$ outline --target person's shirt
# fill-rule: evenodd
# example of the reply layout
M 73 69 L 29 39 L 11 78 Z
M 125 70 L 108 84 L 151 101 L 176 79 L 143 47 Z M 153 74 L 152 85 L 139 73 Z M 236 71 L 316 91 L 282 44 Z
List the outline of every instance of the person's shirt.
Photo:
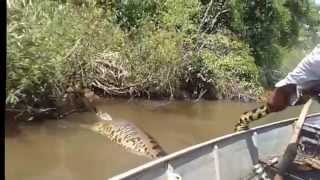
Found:
M 282 87 L 289 84 L 296 84 L 299 89 L 305 87 L 303 86 L 307 86 L 308 82 L 319 80 L 320 80 L 320 44 L 317 44 L 310 54 L 309 54 L 304 58 L 302 60 L 292 72 L 288 73 L 288 75 L 283 79 L 277 83 L 276 83 L 275 87 Z
M 313 49 L 311 53 L 309 54 L 304 58 L 302 60 L 292 72 L 288 73 L 288 75 L 283 79 L 276 84 L 275 87 L 282 87 L 291 84 L 295 84 L 297 88 L 296 89 L 296 94 L 291 95 L 290 98 L 290 104 L 292 105 L 296 105 L 299 101 L 299 99 L 303 96 L 302 91 L 302 89 L 309 88 L 307 87 L 313 86 L 314 82 L 315 82 L 319 83 L 320 79 L 320 44 L 316 44 L 318 45 Z

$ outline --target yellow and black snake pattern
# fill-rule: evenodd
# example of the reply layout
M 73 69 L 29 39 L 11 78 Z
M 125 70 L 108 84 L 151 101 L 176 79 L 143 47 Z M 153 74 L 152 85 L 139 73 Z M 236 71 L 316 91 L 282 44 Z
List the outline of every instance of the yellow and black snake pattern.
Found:
M 244 113 L 240 116 L 240 119 L 235 126 L 234 131 L 238 131 L 245 130 L 249 129 L 249 125 L 250 123 L 259 119 L 266 116 L 268 114 L 269 114 L 268 106 L 267 105 L 263 105 L 259 107 L 252 110 L 248 111 Z
M 113 142 L 118 144 L 125 148 L 125 149 L 138 155 L 145 156 L 151 158 L 158 158 L 166 155 L 165 151 L 162 148 L 152 137 L 145 132 L 140 129 L 132 123 L 125 121 L 116 121 L 113 120 L 109 121 L 101 121 L 97 122 L 92 125 L 81 125 L 84 127 L 91 129 L 91 130 L 109 138 Z
M 89 129 L 97 133 L 106 137 L 112 141 L 118 144 L 127 150 L 134 153 L 138 155 L 145 156 L 151 158 L 158 158 L 164 156 L 166 154 L 160 145 L 148 134 L 136 126 L 132 123 L 127 121 L 122 121 L 114 120 L 106 113 L 98 112 L 94 104 L 91 100 L 93 96 L 95 96 L 94 92 L 84 87 L 81 79 L 81 75 L 74 73 L 66 77 L 65 87 L 66 89 L 66 100 L 70 101 L 72 106 L 78 108 L 79 106 L 92 111 L 95 112 L 100 121 L 90 125 L 84 124 L 79 125 L 84 128 Z

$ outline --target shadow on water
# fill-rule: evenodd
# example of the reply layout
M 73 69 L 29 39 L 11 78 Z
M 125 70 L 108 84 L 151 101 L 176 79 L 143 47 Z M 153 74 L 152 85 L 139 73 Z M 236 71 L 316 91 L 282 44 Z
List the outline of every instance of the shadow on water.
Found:
M 104 179 L 124 171 L 142 164 L 150 160 L 141 156 L 137 156 L 124 150 L 119 146 L 114 144 L 104 137 L 87 130 L 80 128 L 79 123 L 90 123 L 96 121 L 96 116 L 92 113 L 82 113 L 80 114 L 74 114 L 63 120 L 48 120 L 36 123 L 20 125 L 21 133 L 17 136 L 5 138 L 5 174 L 7 180 L 18 180 L 22 179 L 27 180 L 57 180 L 75 180 Z M 233 128 L 241 113 L 257 106 L 255 103 L 241 103 L 226 101 L 201 101 L 197 103 L 175 101 L 171 102 L 165 101 L 135 101 L 118 100 L 114 101 L 108 101 L 99 106 L 99 109 L 107 112 L 112 116 L 114 120 L 123 119 L 131 121 L 154 137 L 162 146 L 167 152 L 171 153 L 191 145 L 199 143 L 215 137 L 221 136 L 232 132 Z M 281 113 L 273 114 L 254 124 L 257 125 L 292 117 L 297 116 L 301 110 L 301 106 L 289 108 Z M 309 112 L 316 112 L 320 110 L 319 104 L 314 104 Z

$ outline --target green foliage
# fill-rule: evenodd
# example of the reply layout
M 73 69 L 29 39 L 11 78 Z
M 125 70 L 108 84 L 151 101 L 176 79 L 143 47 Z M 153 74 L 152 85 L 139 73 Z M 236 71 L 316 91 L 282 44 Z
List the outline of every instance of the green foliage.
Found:
M 254 59 L 251 55 L 249 47 L 237 38 L 231 35 L 227 36 L 223 34 L 218 33 L 214 35 L 204 35 L 202 40 L 203 45 L 201 50 L 194 56 L 191 65 L 187 66 L 189 70 L 189 77 L 186 79 L 190 79 L 189 85 L 194 94 L 199 94 L 202 90 L 206 90 L 215 94 L 216 98 L 231 98 L 240 94 L 244 95 L 246 94 L 253 97 L 261 92 L 259 80 L 259 71 L 254 62 Z M 216 88 L 212 90 L 212 86 Z
M 264 84 L 270 86 L 281 76 L 277 72 L 281 64 L 281 47 L 291 47 L 297 43 L 298 43 L 303 23 L 312 24 L 312 23 L 306 19 L 318 17 L 314 14 L 309 16 L 312 8 L 310 1 L 298 0 L 294 1 L 288 0 L 265 0 L 261 1 L 255 0 L 251 1 L 247 0 L 244 1 L 240 0 L 233 0 L 231 4 L 233 15 L 232 27 L 234 31 L 241 35 L 246 41 L 252 49 L 256 64 L 262 68 L 265 79 Z
M 200 17 L 201 3 L 197 0 L 191 0 L 187 1 L 181 0 L 166 0 L 164 4 L 164 9 L 166 9 L 162 12 L 162 16 L 161 20 L 164 25 L 168 28 L 175 29 L 178 31 L 187 32 L 195 32 L 197 31 Z
M 8 45 L 6 101 L 7 105 L 24 104 L 38 105 L 59 98 L 63 95 L 66 85 L 68 76 L 72 74 L 80 74 L 82 86 L 91 87 L 93 83 L 98 78 L 96 60 L 103 59 L 103 55 L 113 59 L 109 61 L 120 67 L 108 67 L 107 71 L 116 78 L 111 81 L 106 81 L 106 86 L 112 89 L 129 91 L 134 87 L 134 95 L 143 96 L 158 96 L 165 97 L 175 95 L 182 91 L 187 91 L 195 98 L 199 97 L 202 92 L 206 91 L 205 97 L 209 98 L 230 97 L 241 94 L 251 96 L 255 96 L 261 93 L 261 83 L 271 85 L 283 75 L 279 70 L 281 63 L 281 57 L 290 58 L 295 55 L 289 56 L 290 48 L 305 50 L 310 48 L 320 41 L 316 33 L 319 29 L 320 20 L 318 14 L 318 9 L 310 2 L 299 0 L 295 1 L 283 0 L 234 0 L 230 1 L 220 0 L 192 0 L 188 1 L 176 0 L 45 0 L 36 0 L 30 1 L 16 0 L 11 2 L 7 17 Z M 127 73 L 125 81 L 118 76 L 125 76 L 119 72 Z M 120 58 L 109 56 L 111 54 L 120 54 Z
M 135 82 L 143 82 L 143 88 L 145 92 L 149 95 L 168 96 L 172 94 L 178 83 L 177 79 L 182 55 L 182 47 L 183 39 L 182 35 L 171 31 L 159 30 L 151 26 L 145 25 L 142 29 L 143 35 L 139 39 L 132 41 L 128 40 L 126 45 L 124 49 L 122 49 L 122 53 L 128 61 L 130 72 L 128 72 L 132 75 L 131 79 Z
M 118 37 L 111 30 L 106 23 L 95 20 L 100 17 L 101 12 L 97 9 L 91 9 L 85 8 L 75 9 L 69 4 L 60 4 L 54 1 L 38 1 L 33 4 L 24 5 L 21 0 L 21 3 L 16 2 L 15 6 L 9 12 L 9 21 L 7 39 L 8 39 L 7 82 L 6 90 L 7 96 L 7 104 L 15 104 L 22 101 L 26 103 L 34 102 L 42 102 L 48 100 L 48 96 L 52 96 L 56 98 L 62 95 L 63 91 L 63 85 L 66 73 L 74 71 L 79 71 L 79 66 L 82 66 L 82 61 L 87 61 L 95 52 L 106 48 L 104 44 L 111 44 L 114 46 L 122 43 L 110 37 Z
M 203 5 L 201 9 L 201 21 L 199 29 L 202 32 L 210 33 L 214 33 L 223 31 L 227 29 L 229 29 L 231 16 L 231 12 L 230 1 L 226 0 L 212 0 L 206 1 L 208 0 L 203 0 L 202 3 Z
M 276 27 L 278 26 L 276 14 L 276 10 L 272 0 L 254 1 L 244 0 L 246 1 L 235 0 L 233 5 L 234 11 L 234 24 L 233 26 L 236 31 L 243 34 L 251 47 L 252 47 L 255 58 L 258 65 L 262 65 L 266 62 L 263 61 L 272 61 L 274 58 L 266 59 L 266 58 L 264 50 L 272 46 L 273 41 L 275 36 L 278 31 Z
M 58 3 L 47 1 L 45 2 L 39 2 L 39 5 L 35 6 L 29 5 L 25 6 L 22 2 L 19 4 L 15 4 L 15 9 L 10 9 L 9 14 L 10 14 L 7 37 L 8 41 L 8 62 L 7 66 L 8 72 L 7 91 L 13 98 L 8 98 L 9 103 L 15 103 L 19 99 L 23 99 L 26 94 L 42 94 L 53 86 L 51 86 L 56 79 L 52 79 L 49 77 L 55 77 L 57 72 L 56 68 L 60 66 L 58 58 L 63 56 L 60 50 L 70 44 L 70 40 L 68 39 L 60 44 L 51 43 L 64 31 L 56 32 L 54 31 L 58 29 L 53 29 L 53 24 L 58 23 L 61 16 L 58 14 L 64 13 L 64 9 L 59 9 L 57 8 L 54 10 L 48 7 L 54 6 L 58 7 Z M 49 11 L 44 14 L 43 10 Z
M 158 21 L 157 16 L 161 7 L 162 1 L 160 0 L 113 0 L 111 3 L 111 10 L 113 14 L 113 18 L 115 22 L 121 26 L 122 28 L 130 30 L 130 29 L 134 28 L 138 28 L 142 25 L 147 21 L 152 21 L 156 22 Z
M 237 94 L 238 88 L 240 88 L 235 86 L 243 86 L 239 93 L 244 93 L 250 89 L 259 91 L 259 71 L 257 67 L 254 62 L 254 59 L 251 55 L 249 47 L 245 44 L 234 37 L 226 36 L 219 34 L 207 38 L 212 45 L 213 43 L 216 48 L 206 53 L 206 54 L 211 54 L 215 58 L 204 58 L 207 65 L 216 75 L 216 85 L 218 89 L 222 96 L 228 96 Z M 236 83 L 241 81 L 241 84 Z M 254 96 L 252 92 L 251 96 Z

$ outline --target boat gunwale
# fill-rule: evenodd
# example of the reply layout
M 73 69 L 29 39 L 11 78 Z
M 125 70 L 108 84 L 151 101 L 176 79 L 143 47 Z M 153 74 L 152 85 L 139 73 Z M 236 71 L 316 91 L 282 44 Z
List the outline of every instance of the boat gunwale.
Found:
M 251 128 L 249 130 L 231 133 L 226 135 L 215 138 L 212 139 L 189 147 L 179 150 L 168 155 L 148 162 L 122 173 L 109 178 L 109 180 L 117 180 L 132 176 L 150 168 L 158 164 L 164 163 L 168 164 L 171 159 L 177 158 L 182 155 L 190 152 L 196 149 L 198 149 L 209 145 L 213 145 L 218 143 L 224 140 L 230 139 L 236 136 L 239 136 L 245 134 L 250 134 L 255 132 L 258 130 L 262 130 L 276 126 L 282 127 L 291 124 L 299 118 L 295 117 L 293 118 L 286 119 L 279 121 L 262 125 Z M 320 116 L 320 112 L 318 113 L 313 113 L 306 116 L 306 118 L 308 118 L 316 116 Z

